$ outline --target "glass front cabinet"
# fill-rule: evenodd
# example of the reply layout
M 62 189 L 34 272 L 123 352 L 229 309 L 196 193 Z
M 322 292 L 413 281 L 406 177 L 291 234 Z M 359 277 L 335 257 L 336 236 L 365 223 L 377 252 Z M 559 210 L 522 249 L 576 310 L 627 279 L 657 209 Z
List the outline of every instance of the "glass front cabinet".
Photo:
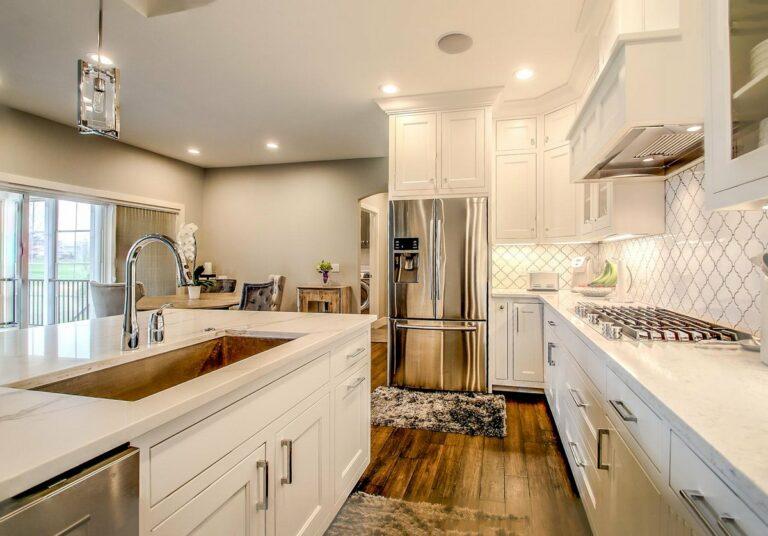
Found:
M 753 0 L 709 0 L 703 4 L 707 5 L 708 73 L 708 91 L 705 137 L 706 181 L 707 203 L 710 209 L 727 208 L 760 208 L 768 202 L 768 2 Z

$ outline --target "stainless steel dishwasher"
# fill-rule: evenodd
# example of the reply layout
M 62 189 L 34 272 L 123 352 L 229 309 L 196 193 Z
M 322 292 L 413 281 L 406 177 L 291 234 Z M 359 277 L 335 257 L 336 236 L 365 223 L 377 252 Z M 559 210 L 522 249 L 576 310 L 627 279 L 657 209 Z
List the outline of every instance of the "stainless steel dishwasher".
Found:
M 77 536 L 96 535 L 135 536 L 139 534 L 139 451 L 131 447 L 121 447 L 96 458 L 40 485 L 0 503 L 0 536 L 38 535 L 43 536 Z

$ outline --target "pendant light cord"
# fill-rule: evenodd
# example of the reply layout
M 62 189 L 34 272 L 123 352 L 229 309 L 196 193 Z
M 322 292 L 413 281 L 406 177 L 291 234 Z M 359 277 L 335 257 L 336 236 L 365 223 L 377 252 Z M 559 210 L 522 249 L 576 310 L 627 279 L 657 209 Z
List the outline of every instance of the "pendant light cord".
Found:
M 102 51 L 102 35 L 103 13 L 103 0 L 99 0 L 98 32 L 98 70 L 101 71 L 102 67 L 101 53 Z

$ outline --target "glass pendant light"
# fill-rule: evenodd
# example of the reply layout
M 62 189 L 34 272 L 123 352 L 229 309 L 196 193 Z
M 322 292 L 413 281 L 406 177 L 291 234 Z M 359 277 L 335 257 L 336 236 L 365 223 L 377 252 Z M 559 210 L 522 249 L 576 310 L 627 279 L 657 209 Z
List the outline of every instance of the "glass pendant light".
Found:
M 114 67 L 106 67 L 102 61 L 102 40 L 103 0 L 99 0 L 98 37 L 98 50 L 93 62 L 85 60 L 78 60 L 78 128 L 81 134 L 95 134 L 118 139 L 120 127 L 119 84 L 119 70 Z

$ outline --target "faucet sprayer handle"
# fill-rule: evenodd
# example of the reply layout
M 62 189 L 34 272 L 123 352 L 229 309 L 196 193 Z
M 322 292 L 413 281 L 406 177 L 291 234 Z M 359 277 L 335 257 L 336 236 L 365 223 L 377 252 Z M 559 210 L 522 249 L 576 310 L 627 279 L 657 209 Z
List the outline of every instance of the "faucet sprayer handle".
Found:
M 166 303 L 162 305 L 158 308 L 158 309 L 154 314 L 160 316 L 158 315 L 162 315 L 164 310 L 166 309 L 173 308 L 175 307 L 173 303 Z
M 150 315 L 148 326 L 148 338 L 150 344 L 162 342 L 164 339 L 164 327 L 165 319 L 164 321 L 163 311 L 168 308 L 173 308 L 173 304 L 171 303 L 164 304 Z

